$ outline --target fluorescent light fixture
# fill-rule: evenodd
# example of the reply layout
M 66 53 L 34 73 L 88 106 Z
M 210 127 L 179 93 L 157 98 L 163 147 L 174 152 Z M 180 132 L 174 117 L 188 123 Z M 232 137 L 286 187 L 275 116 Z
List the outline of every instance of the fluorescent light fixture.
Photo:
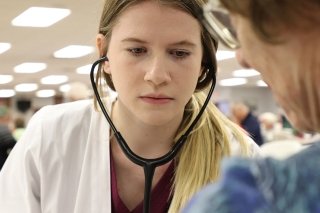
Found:
M 227 78 L 229 79 L 224 79 L 219 82 L 219 85 L 222 86 L 236 86 L 243 85 L 247 83 L 247 79 L 243 78 Z
M 0 97 L 3 98 L 13 97 L 15 95 L 15 91 L 11 89 L 0 89 Z
M 11 48 L 11 44 L 9 43 L 0 43 L 0 54 L 1 54 L 5 52 Z
M 15 90 L 18 92 L 30 92 L 34 91 L 38 89 L 38 85 L 34 83 L 21 83 L 23 84 L 19 84 L 15 86 Z
M 28 27 L 48 27 L 68 16 L 71 12 L 69 9 L 54 8 L 38 7 L 30 7 L 25 11 L 11 21 L 11 24 L 15 26 Z
M 91 70 L 92 64 L 87 64 L 89 65 L 82 66 L 77 68 L 76 71 L 78 74 L 90 74 Z M 98 69 L 98 66 L 96 66 L 94 72 L 96 73 Z
M 14 71 L 17 73 L 36 73 L 41 71 L 47 68 L 47 65 L 45 63 L 41 63 L 25 62 L 27 63 L 23 63 L 14 67 Z
M 92 46 L 74 45 L 70 45 L 66 47 L 56 51 L 55 53 L 54 51 L 54 57 L 59 58 L 78 58 L 92 53 L 93 51 L 94 53 L 94 49 Z
M 36 96 L 42 98 L 52 97 L 56 94 L 55 90 L 47 89 L 49 90 L 40 90 L 36 92 Z
M 63 93 L 65 93 L 69 91 L 71 86 L 69 85 L 71 84 L 63 84 L 65 85 L 61 85 L 59 88 L 59 91 Z
M 11 75 L 0 75 L 0 84 L 6 84 L 12 81 L 13 80 L 13 76 Z
M 258 80 L 256 84 L 257 86 L 262 87 L 268 87 L 268 85 L 262 80 Z
M 51 75 L 49 76 L 43 77 L 40 81 L 42 84 L 55 85 L 67 82 L 68 81 L 68 77 L 64 75 Z
M 236 70 L 233 72 L 233 76 L 236 77 L 248 77 L 257 76 L 261 74 L 257 71 L 253 69 L 238 69 L 240 70 Z
M 216 54 L 217 61 L 227 60 L 228 59 L 235 58 L 235 54 L 236 55 L 235 51 L 234 51 L 218 50 Z

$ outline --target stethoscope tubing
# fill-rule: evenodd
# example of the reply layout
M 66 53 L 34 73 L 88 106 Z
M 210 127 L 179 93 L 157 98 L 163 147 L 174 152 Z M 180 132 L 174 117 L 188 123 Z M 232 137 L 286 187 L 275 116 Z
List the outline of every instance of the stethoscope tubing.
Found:
M 144 202 L 143 207 L 143 213 L 149 213 L 150 210 L 152 182 L 156 166 L 157 167 L 163 165 L 171 161 L 177 154 L 186 141 L 187 138 L 190 133 L 202 115 L 206 107 L 209 102 L 213 92 L 215 85 L 215 77 L 212 73 L 213 80 L 207 97 L 203 105 L 198 114 L 192 123 L 186 131 L 178 140 L 173 146 L 169 152 L 160 157 L 151 159 L 141 157 L 133 152 L 130 148 L 121 134 L 116 128 L 108 114 L 106 110 L 102 101 L 94 79 L 94 71 L 96 66 L 102 62 L 107 61 L 109 59 L 105 56 L 93 63 L 90 74 L 90 78 L 93 90 L 97 101 L 114 134 L 116 138 L 119 145 L 126 156 L 134 163 L 142 167 L 143 167 L 145 176 Z

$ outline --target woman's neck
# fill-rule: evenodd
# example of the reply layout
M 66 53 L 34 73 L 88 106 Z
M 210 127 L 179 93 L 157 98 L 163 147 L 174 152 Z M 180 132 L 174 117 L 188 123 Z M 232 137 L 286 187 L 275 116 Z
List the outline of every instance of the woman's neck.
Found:
M 180 124 L 181 119 L 176 119 L 161 126 L 151 125 L 144 123 L 136 117 L 129 112 L 120 107 L 118 101 L 116 101 L 113 106 L 112 113 L 111 117 L 116 127 L 126 141 L 132 151 L 138 155 L 145 158 L 154 158 L 159 157 L 167 153 L 171 149 L 176 132 Z M 116 140 L 113 141 L 116 142 Z

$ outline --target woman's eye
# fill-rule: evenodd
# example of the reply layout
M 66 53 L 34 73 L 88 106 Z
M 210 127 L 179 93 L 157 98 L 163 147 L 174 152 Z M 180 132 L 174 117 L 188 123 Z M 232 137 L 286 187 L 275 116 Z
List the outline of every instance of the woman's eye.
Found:
M 144 48 L 130 48 L 126 50 L 128 51 L 134 55 L 140 55 L 146 52 L 146 49 Z
M 189 52 L 185 50 L 173 50 L 169 52 L 171 53 L 170 54 L 179 59 L 182 59 L 190 55 L 190 52 Z

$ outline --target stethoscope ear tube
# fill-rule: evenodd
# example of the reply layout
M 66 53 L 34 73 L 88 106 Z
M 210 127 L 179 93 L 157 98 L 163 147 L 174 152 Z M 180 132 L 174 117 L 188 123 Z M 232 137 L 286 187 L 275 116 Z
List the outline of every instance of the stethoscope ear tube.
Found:
M 178 140 L 173 146 L 169 152 L 162 156 L 157 158 L 151 159 L 144 158 L 136 154 L 132 151 L 119 131 L 117 130 L 107 112 L 102 101 L 94 79 L 94 71 L 96 66 L 102 62 L 107 61 L 109 59 L 105 56 L 94 62 L 91 68 L 90 77 L 92 87 L 97 101 L 102 111 L 110 126 L 114 133 L 118 143 L 124 153 L 131 161 L 140 166 L 143 167 L 145 176 L 144 202 L 143 207 L 143 213 L 149 213 L 151 198 L 151 194 L 152 182 L 154 174 L 155 168 L 159 166 L 163 165 L 171 161 L 177 154 L 185 142 L 188 136 L 200 118 L 209 102 L 213 92 L 215 85 L 215 75 L 216 74 L 212 73 L 212 84 L 207 97 L 203 105 L 198 114 L 194 120 L 186 131 Z

